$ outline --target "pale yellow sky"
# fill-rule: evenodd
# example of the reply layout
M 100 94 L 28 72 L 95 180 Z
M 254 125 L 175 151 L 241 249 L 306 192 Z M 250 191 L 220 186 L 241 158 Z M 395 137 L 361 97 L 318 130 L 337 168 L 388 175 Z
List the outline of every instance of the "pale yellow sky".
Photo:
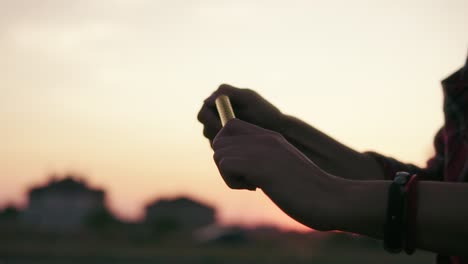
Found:
M 27 187 L 45 181 L 49 172 L 76 171 L 87 175 L 91 184 L 108 189 L 110 204 L 114 211 L 131 220 L 141 215 L 144 203 L 156 197 L 189 194 L 219 207 L 221 220 L 228 222 L 258 223 L 265 222 L 296 228 L 297 224 L 279 211 L 261 192 L 231 191 L 223 184 L 212 161 L 212 152 L 202 135 L 202 127 L 195 119 L 203 99 L 222 82 L 255 89 L 285 112 L 299 117 L 350 146 L 360 150 L 375 150 L 422 166 L 432 151 L 432 137 L 443 122 L 440 80 L 461 66 L 467 53 L 468 33 L 468 2 L 463 0 L 411 1 L 125 1 L 36 1 L 0 0 L 0 207 L 10 202 L 23 204 Z

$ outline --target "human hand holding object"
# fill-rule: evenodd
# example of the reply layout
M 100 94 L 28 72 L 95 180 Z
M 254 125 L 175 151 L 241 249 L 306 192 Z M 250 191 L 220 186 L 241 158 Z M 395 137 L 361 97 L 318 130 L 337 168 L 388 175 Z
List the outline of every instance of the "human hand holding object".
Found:
M 249 89 L 241 89 L 225 84 L 223 84 L 205 100 L 203 105 L 198 114 L 197 118 L 204 126 L 203 134 L 211 142 L 222 127 L 220 118 L 216 106 L 216 99 L 221 95 L 228 96 L 231 100 L 232 106 L 235 110 L 235 116 L 240 119 L 267 129 L 278 131 L 281 129 L 283 114 L 274 106 L 254 91 Z
M 222 126 L 216 107 L 216 99 L 221 95 L 227 95 L 231 100 L 232 106 L 235 110 L 236 117 L 242 120 L 266 129 L 277 132 L 282 134 L 284 138 L 325 171 L 334 175 L 349 179 L 361 179 L 365 180 L 374 179 L 383 179 L 383 173 L 374 159 L 368 156 L 358 152 L 344 145 L 322 132 L 295 117 L 283 114 L 281 111 L 253 90 L 247 89 L 240 89 L 229 85 L 223 84 L 205 100 L 203 105 L 198 114 L 198 120 L 204 125 L 203 133 L 209 140 L 211 144 L 217 133 L 221 130 Z
M 339 180 L 338 178 L 328 174 L 319 168 L 302 153 L 293 146 L 279 133 L 259 127 L 238 119 L 230 119 L 213 140 L 214 160 L 222 177 L 227 185 L 233 189 L 242 189 L 253 190 L 259 188 L 276 204 L 286 213 L 297 220 L 313 228 L 321 230 L 327 230 L 333 228 L 328 226 L 330 213 L 328 211 L 334 207 L 333 203 Z

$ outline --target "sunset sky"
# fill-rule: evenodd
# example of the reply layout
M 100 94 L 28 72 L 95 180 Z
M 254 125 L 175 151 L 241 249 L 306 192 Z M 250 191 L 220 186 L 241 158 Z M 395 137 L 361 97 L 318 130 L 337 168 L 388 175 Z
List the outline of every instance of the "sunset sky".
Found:
M 155 198 L 187 194 L 218 207 L 220 219 L 225 223 L 259 224 L 268 223 L 299 230 L 301 226 L 285 215 L 260 192 L 234 191 L 225 186 L 212 160 L 212 151 L 202 135 L 202 125 L 195 119 L 203 100 L 222 83 L 254 89 L 286 113 L 295 115 L 357 150 L 374 150 L 421 166 L 432 153 L 432 137 L 443 122 L 441 80 L 460 67 L 466 58 L 468 45 L 468 0 L 409 1 L 405 0 L 369 1 L 219 1 L 144 1 L 0 0 L 0 207 L 10 204 L 24 205 L 27 187 L 46 182 L 50 173 L 76 172 L 85 175 L 90 185 L 107 189 L 109 205 L 115 213 L 126 219 L 136 219 L 142 216 L 144 205 Z

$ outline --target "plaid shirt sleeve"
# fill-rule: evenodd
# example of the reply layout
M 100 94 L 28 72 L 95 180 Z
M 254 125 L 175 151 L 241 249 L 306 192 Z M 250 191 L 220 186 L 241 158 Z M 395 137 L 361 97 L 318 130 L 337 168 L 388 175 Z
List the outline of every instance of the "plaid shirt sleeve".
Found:
M 412 164 L 404 163 L 397 160 L 393 158 L 382 155 L 378 153 L 369 151 L 363 154 L 368 155 L 374 158 L 384 171 L 384 176 L 386 180 L 393 180 L 393 179 L 397 171 L 406 171 L 413 174 L 418 174 L 421 180 L 443 181 L 444 155 L 444 151 L 443 128 L 441 128 L 436 135 L 434 141 L 434 145 L 436 153 L 433 157 L 428 160 L 425 168 L 421 168 Z
M 447 139 L 454 138 L 453 135 L 462 134 L 466 136 L 467 124 L 465 120 L 466 116 L 466 106 L 467 94 L 466 92 L 468 76 L 468 56 L 465 65 L 465 66 L 444 80 L 442 84 L 444 91 L 444 101 L 445 125 L 437 133 L 434 140 L 435 155 L 428 160 L 425 168 L 420 168 L 414 165 L 401 162 L 393 158 L 385 156 L 375 152 L 365 152 L 364 154 L 371 156 L 378 162 L 384 171 L 385 179 L 392 180 L 397 171 L 405 171 L 419 175 L 420 179 L 427 180 L 440 181 L 444 181 L 444 170 L 446 161 L 457 161 L 452 157 L 446 157 L 444 153 L 447 153 L 446 149 L 454 149 L 454 147 L 459 145 L 460 140 L 449 140 L 447 143 Z M 464 155 L 459 156 L 460 161 L 466 159 Z M 455 168 L 457 164 L 450 166 Z M 449 153 L 456 153 L 453 150 Z

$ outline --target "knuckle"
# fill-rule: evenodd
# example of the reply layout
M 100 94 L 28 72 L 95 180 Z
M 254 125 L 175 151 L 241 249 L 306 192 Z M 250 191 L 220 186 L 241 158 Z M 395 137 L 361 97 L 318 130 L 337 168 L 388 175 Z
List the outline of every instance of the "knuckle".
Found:
M 204 119 L 204 110 L 203 108 L 198 112 L 197 116 L 197 120 L 202 123 L 203 123 Z
M 206 98 L 203 102 L 204 103 L 203 107 L 210 106 L 214 104 L 214 97 L 216 92 L 213 93 L 213 94 Z
M 253 90 L 249 88 L 245 88 L 241 89 L 242 92 L 249 95 L 256 95 L 257 93 Z
M 203 131 L 203 135 L 206 137 L 208 137 L 208 131 L 206 127 L 204 127 Z
M 233 86 L 228 84 L 221 84 L 216 92 L 217 95 L 223 94 L 236 97 L 241 96 L 245 94 L 247 89 L 239 88 Z
M 243 188 L 242 183 L 238 181 L 239 180 L 234 177 L 228 176 L 225 181 L 229 188 L 232 189 L 241 189 Z
M 197 118 L 201 123 L 210 121 L 211 118 L 212 120 L 212 116 L 211 112 L 214 110 L 205 102 L 200 109 L 197 115 Z
M 213 140 L 212 144 L 214 149 L 217 149 L 220 145 L 221 147 L 221 142 L 223 142 L 222 138 L 217 137 L 216 136 Z
M 205 137 L 209 139 L 213 139 L 214 135 L 213 137 L 213 133 L 206 125 L 203 130 L 203 134 Z
M 274 138 L 275 142 L 282 144 L 286 141 L 285 140 L 283 136 L 279 134 L 280 135 L 276 135 L 272 138 Z
M 228 180 L 225 181 L 227 186 L 231 189 L 236 189 L 236 184 L 235 184 L 232 182 Z
M 276 131 L 272 131 L 269 133 L 273 136 L 271 137 L 274 137 L 278 139 L 283 139 L 283 135 L 280 133 Z
M 249 100 L 253 100 L 257 102 L 261 99 L 261 96 L 254 90 L 247 88 L 243 88 L 242 91 L 245 97 L 251 99 Z
M 227 84 L 224 83 L 220 85 L 219 86 L 217 90 L 219 92 L 228 92 L 234 90 L 232 89 L 236 89 L 235 88 Z
M 218 164 L 220 159 L 220 153 L 217 151 L 216 150 L 213 154 L 213 159 L 218 166 L 220 165 Z
M 276 132 L 273 131 L 270 133 L 265 134 L 265 138 L 272 144 L 282 143 L 284 138 L 283 139 L 282 135 Z
M 279 137 L 274 133 L 276 132 L 270 132 L 266 133 L 263 135 L 266 139 L 274 141 L 277 141 L 275 140 Z
M 220 131 L 218 135 L 220 136 L 218 137 L 223 137 L 223 136 L 232 134 L 235 130 L 236 132 L 236 127 L 235 123 L 237 122 L 231 122 L 234 120 L 229 120 Z

